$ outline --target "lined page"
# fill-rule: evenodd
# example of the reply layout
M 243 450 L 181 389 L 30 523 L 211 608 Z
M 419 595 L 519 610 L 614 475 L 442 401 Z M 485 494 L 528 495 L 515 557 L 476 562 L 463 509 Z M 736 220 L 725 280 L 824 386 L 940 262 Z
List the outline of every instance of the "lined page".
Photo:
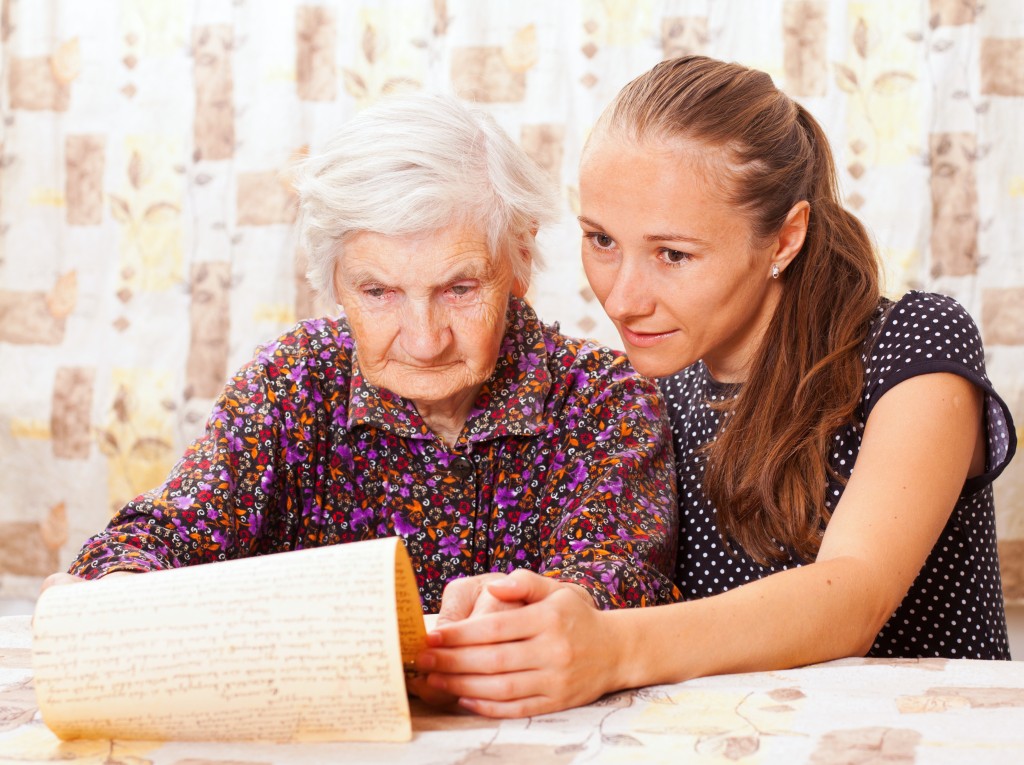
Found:
M 418 590 L 407 591 L 412 572 L 401 540 L 391 538 L 120 577 L 47 589 L 36 606 L 32 663 L 39 706 L 45 723 L 62 738 L 103 738 L 189 740 L 265 740 L 280 741 L 409 740 L 411 730 L 402 663 L 403 648 L 413 655 L 423 644 L 422 617 L 413 618 L 413 609 L 419 609 Z M 396 571 L 404 575 L 401 636 L 396 611 Z

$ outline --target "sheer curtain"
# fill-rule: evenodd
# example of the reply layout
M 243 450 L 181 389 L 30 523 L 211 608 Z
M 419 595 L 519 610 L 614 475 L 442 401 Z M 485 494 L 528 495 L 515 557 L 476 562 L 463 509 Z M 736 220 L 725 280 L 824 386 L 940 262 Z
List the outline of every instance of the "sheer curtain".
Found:
M 65 565 L 83 540 L 128 498 L 157 484 L 200 428 L 223 381 L 255 348 L 301 318 L 336 309 L 317 303 L 305 283 L 294 230 L 295 201 L 284 170 L 295 157 L 317 149 L 345 118 L 387 93 L 410 89 L 452 92 L 492 113 L 562 188 L 562 222 L 541 236 L 549 267 L 536 280 L 530 297 L 542 318 L 615 346 L 619 341 L 587 286 L 578 262 L 576 170 L 581 145 L 601 108 L 624 83 L 663 58 L 696 51 L 765 69 L 823 122 L 834 144 L 847 202 L 869 225 L 885 258 L 889 293 L 924 287 L 961 299 L 983 329 L 992 380 L 1024 424 L 1024 8 L 1017 2 L 834 0 L 649 0 L 389 1 L 239 0 L 4 0 L 2 16 L 2 133 L 0 205 L 0 596 L 34 595 L 41 575 Z M 1024 598 L 1024 460 L 1018 459 L 997 484 L 1007 594 Z

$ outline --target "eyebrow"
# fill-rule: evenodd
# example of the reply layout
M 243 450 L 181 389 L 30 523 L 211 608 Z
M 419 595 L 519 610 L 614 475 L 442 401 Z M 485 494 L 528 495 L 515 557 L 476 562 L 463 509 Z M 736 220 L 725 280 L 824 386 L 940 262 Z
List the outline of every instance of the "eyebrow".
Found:
M 456 271 L 449 274 L 447 278 L 443 279 L 439 284 L 449 284 L 465 280 L 483 280 L 491 273 L 492 267 L 490 263 L 484 264 L 475 262 L 471 262 Z M 350 274 L 347 278 L 351 284 L 363 284 L 372 283 L 389 284 L 387 278 L 382 274 L 376 274 L 367 269 L 361 269 Z
M 644 234 L 644 241 L 653 242 L 667 241 L 672 242 L 686 242 L 706 246 L 710 244 L 708 241 L 700 237 L 680 233 L 668 232 L 669 233 L 649 234 Z M 583 216 L 576 216 L 579 222 L 589 227 L 604 230 L 604 227 L 592 220 Z

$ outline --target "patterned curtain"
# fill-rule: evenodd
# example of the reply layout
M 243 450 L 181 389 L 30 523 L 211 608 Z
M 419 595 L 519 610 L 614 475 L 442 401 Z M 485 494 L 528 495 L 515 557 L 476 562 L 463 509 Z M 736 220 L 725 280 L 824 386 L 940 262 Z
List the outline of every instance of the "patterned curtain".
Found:
M 639 0 L 378 0 L 3 0 L 0 174 L 0 595 L 32 597 L 42 575 L 65 565 L 84 539 L 134 494 L 157 485 L 202 424 L 225 378 L 262 343 L 301 318 L 335 309 L 316 303 L 303 278 L 304 260 L 294 233 L 295 198 L 284 171 L 294 158 L 319 149 L 339 123 L 384 94 L 406 90 L 451 91 L 491 112 L 562 188 L 562 223 L 541 237 L 549 266 L 533 285 L 532 300 L 543 318 L 615 346 L 619 342 L 584 280 L 578 259 L 576 168 L 581 147 L 600 109 L 625 82 L 664 58 L 696 51 L 762 68 L 821 119 L 833 141 L 848 205 L 866 220 L 884 256 L 890 294 L 918 287 L 954 295 L 982 327 L 991 378 L 1024 425 L 1024 15 L 1024 4 L 1011 0 Z M 1018 459 L 996 484 L 1005 586 L 1011 598 L 1024 598 L 1024 459 Z

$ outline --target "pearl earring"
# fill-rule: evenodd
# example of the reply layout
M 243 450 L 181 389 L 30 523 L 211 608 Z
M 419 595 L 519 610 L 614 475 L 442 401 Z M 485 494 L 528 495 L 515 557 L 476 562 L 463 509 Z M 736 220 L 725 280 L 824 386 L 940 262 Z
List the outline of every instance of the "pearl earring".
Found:
M 780 270 L 778 264 L 773 264 L 771 271 L 771 277 L 774 279 L 778 279 L 780 275 Z

